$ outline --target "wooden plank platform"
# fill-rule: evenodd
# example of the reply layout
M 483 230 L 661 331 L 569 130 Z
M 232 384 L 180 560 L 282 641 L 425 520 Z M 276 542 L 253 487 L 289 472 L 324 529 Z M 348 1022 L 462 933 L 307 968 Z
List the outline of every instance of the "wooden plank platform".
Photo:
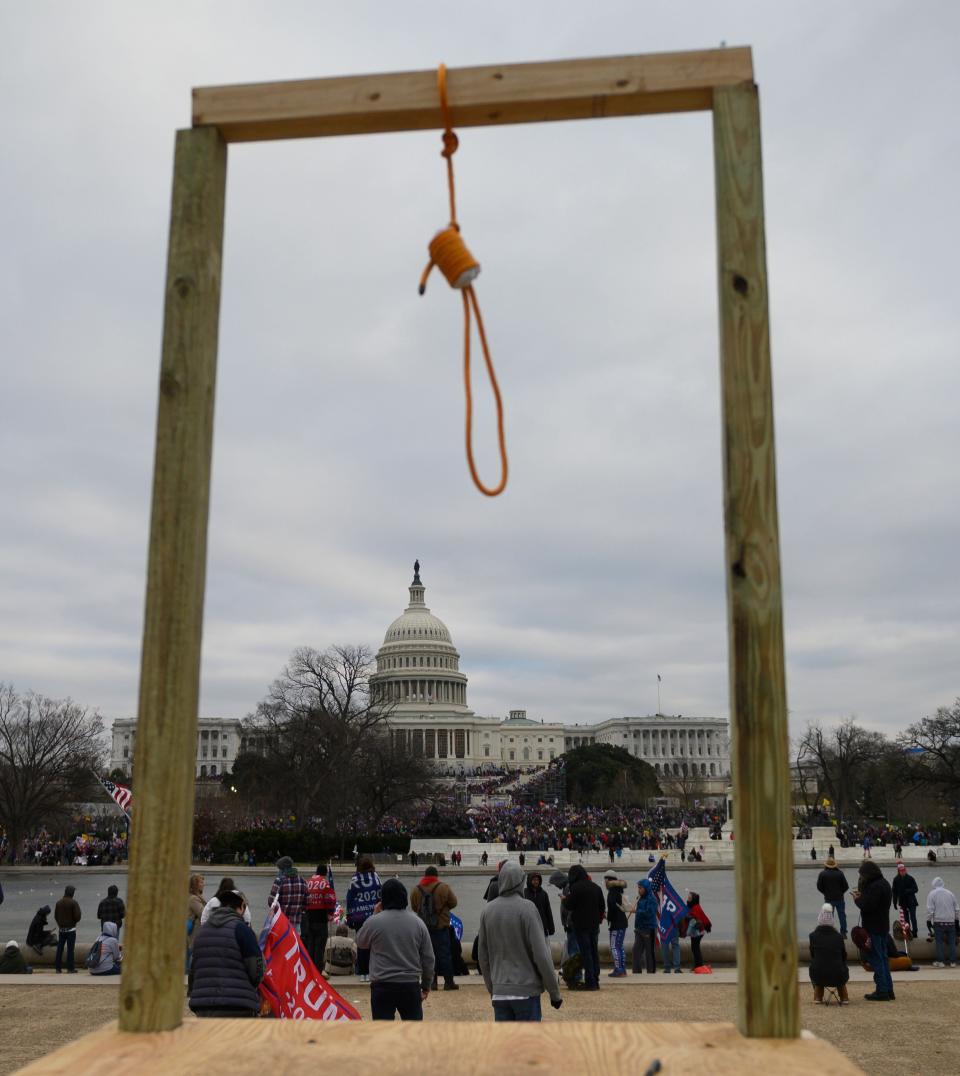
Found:
M 115 1023 L 90 1034 L 20 1070 L 26 1076 L 111 1076 L 130 1070 L 140 1076 L 201 1071 L 207 1076 L 240 1076 L 274 1072 L 314 1071 L 349 1072 L 362 1060 L 381 1074 L 422 1074 L 433 1058 L 461 1076 L 513 1072 L 634 1073 L 641 1076 L 657 1058 L 666 1076 L 740 1076 L 744 1073 L 769 1072 L 781 1076 L 828 1073 L 832 1076 L 853 1076 L 863 1071 L 828 1043 L 807 1034 L 798 1039 L 746 1039 L 729 1023 L 568 1023 L 514 1024 L 436 1022 L 414 1023 L 327 1023 L 266 1020 L 190 1020 L 173 1031 L 135 1034 L 119 1031 Z
M 447 85 L 454 126 L 466 127 L 703 110 L 712 108 L 714 87 L 753 81 L 752 53 L 747 47 L 448 69 Z M 193 126 L 215 126 L 226 143 L 443 128 L 435 70 L 194 88 L 193 93 Z

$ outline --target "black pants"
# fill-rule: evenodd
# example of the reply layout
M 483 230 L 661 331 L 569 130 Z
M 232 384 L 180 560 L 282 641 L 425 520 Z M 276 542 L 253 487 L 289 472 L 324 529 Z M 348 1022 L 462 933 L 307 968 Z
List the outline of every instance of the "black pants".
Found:
M 393 1021 L 397 1013 L 402 1020 L 422 1021 L 423 1017 L 421 987 L 419 982 L 372 982 L 371 987 L 371 1007 L 373 1020 L 384 1020 Z
M 654 929 L 635 930 L 632 960 L 632 969 L 634 974 L 639 974 L 644 970 L 651 974 L 656 974 L 656 961 L 654 939 Z
M 61 958 L 66 947 L 66 960 L 68 973 L 75 971 L 75 963 L 74 958 L 76 938 L 76 930 L 60 930 L 55 957 L 55 968 L 57 972 L 61 972 Z
M 324 964 L 324 952 L 328 937 L 328 912 L 319 910 L 309 910 L 305 913 L 307 924 L 307 948 L 314 965 L 322 972 Z
M 598 986 L 599 981 L 598 928 L 591 930 L 585 930 L 575 929 L 578 947 L 580 951 L 585 981 L 585 985 L 589 988 Z
M 691 948 L 693 959 L 693 964 L 694 968 L 702 966 L 704 962 L 702 958 L 701 949 L 701 936 L 690 937 Z

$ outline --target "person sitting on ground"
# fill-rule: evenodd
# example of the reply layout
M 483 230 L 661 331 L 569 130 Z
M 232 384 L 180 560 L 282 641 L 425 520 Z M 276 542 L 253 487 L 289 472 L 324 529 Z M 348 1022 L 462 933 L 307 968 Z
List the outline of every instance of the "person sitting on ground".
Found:
M 31 974 L 33 969 L 26 964 L 18 942 L 10 939 L 6 944 L 4 951 L 0 958 L 0 975 L 19 974 Z
M 849 978 L 844 942 L 834 923 L 835 916 L 833 904 L 825 901 L 818 916 L 816 929 L 809 935 L 810 959 L 809 976 L 814 988 L 814 1003 L 823 1004 L 824 988 L 836 988 L 841 1005 L 849 1004 L 847 985 Z
M 907 953 L 898 949 L 893 935 L 888 933 L 886 941 L 886 950 L 889 967 L 891 971 L 909 971 L 913 969 L 913 962 Z M 873 971 L 869 950 L 861 947 L 858 943 L 863 942 L 863 937 L 858 930 L 854 943 L 858 945 L 858 953 L 863 969 L 869 971 Z M 899 925 L 898 921 L 894 922 L 894 929 Z
M 242 894 L 234 890 L 221 890 L 218 894 L 218 905 L 200 929 L 195 940 L 188 982 L 189 1006 L 198 1017 L 255 1017 L 260 1009 L 259 984 L 264 976 L 264 961 L 256 936 L 242 918 L 246 902 Z
M 327 940 L 323 955 L 324 974 L 328 977 L 353 974 L 357 957 L 357 949 L 356 942 L 349 937 L 349 928 L 341 922 L 336 928 L 335 935 Z
M 101 932 L 91 948 L 88 958 L 95 957 L 94 962 L 87 965 L 91 975 L 100 976 L 121 974 L 122 951 L 118 941 L 119 928 L 116 923 L 110 920 L 105 920 Z
M 45 905 L 38 909 L 29 926 L 26 941 L 27 946 L 33 949 L 37 954 L 41 954 L 43 948 L 57 946 L 57 936 L 47 927 L 47 919 L 51 913 L 51 906 Z
M 532 903 L 521 896 L 525 874 L 518 864 L 506 863 L 500 872 L 498 897 L 483 908 L 480 921 L 478 951 L 480 969 L 492 1001 L 495 1021 L 539 1021 L 541 1017 L 540 996 L 545 989 L 549 994 L 552 1006 L 558 1010 L 562 1004 L 558 980 L 540 916 Z
M 200 922 L 201 927 L 206 924 L 215 910 L 221 906 L 220 898 L 222 891 L 236 891 L 234 879 L 230 877 L 223 877 L 220 882 L 216 894 L 207 902 L 201 915 Z M 244 901 L 242 917 L 249 927 L 252 923 L 251 914 Z

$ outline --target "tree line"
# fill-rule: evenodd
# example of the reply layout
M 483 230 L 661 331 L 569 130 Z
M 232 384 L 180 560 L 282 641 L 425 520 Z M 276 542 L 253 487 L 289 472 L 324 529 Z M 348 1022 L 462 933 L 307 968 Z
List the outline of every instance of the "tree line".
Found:
M 801 800 L 811 814 L 826 799 L 829 815 L 839 820 L 863 818 L 902 822 L 960 817 L 960 697 L 949 707 L 939 707 L 935 714 L 924 718 L 892 737 L 865 728 L 852 716 L 828 727 L 812 721 L 793 744 L 793 760 Z

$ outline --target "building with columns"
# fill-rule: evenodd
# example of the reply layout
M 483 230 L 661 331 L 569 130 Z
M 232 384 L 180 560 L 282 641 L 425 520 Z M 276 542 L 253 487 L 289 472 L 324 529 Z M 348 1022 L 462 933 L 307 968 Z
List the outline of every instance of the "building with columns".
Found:
M 706 780 L 708 793 L 725 789 L 730 766 L 728 722 L 723 718 L 670 715 L 613 718 L 594 725 L 571 725 L 528 718 L 525 710 L 511 710 L 507 718 L 478 716 L 468 707 L 466 675 L 460 669 L 460 657 L 446 625 L 425 605 L 425 587 L 421 579 L 419 562 L 415 562 L 407 608 L 388 628 L 376 657 L 376 670 L 370 679 L 374 703 L 382 702 L 393 737 L 409 751 L 434 761 L 439 769 L 470 772 L 497 767 L 531 770 L 545 766 L 565 751 L 587 743 L 607 743 L 620 746 L 652 765 L 660 776 L 696 775 Z
M 195 772 L 196 778 L 218 777 L 230 771 L 241 747 L 241 722 L 239 718 L 202 718 L 198 720 Z M 110 771 L 119 770 L 131 776 L 136 738 L 136 718 L 124 718 L 113 721 Z

